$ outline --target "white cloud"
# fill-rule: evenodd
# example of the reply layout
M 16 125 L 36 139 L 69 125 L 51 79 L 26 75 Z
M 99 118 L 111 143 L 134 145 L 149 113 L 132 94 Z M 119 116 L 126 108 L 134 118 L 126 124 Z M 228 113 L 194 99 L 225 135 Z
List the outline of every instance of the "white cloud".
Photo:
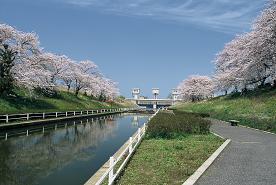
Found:
M 154 19 L 170 20 L 180 22 L 187 22 L 219 31 L 226 32 L 241 32 L 248 29 L 251 22 L 265 5 L 268 0 L 58 0 L 76 5 L 96 7 L 101 10 L 111 13 L 115 13 L 127 15 L 144 16 L 150 17 Z

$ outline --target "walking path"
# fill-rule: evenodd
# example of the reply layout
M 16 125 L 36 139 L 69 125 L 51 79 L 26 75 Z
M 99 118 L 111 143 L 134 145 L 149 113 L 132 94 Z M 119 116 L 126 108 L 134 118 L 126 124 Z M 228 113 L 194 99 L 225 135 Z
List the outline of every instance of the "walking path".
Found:
M 198 181 L 197 185 L 276 185 L 276 135 L 265 133 L 251 129 L 240 127 L 231 127 L 228 123 L 216 120 L 212 120 L 213 123 L 211 129 L 214 132 L 226 138 L 230 138 L 232 141 L 222 153 Z

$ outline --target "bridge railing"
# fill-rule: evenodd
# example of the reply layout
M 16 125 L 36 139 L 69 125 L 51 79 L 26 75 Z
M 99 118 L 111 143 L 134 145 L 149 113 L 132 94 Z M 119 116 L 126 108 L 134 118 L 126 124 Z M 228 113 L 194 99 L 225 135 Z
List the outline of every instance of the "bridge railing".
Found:
M 0 115 L 0 124 L 5 124 L 12 122 L 22 122 L 34 120 L 40 120 L 57 118 L 70 117 L 85 115 L 91 115 L 108 113 L 112 113 L 124 111 L 134 110 L 136 108 L 113 108 L 111 109 L 105 109 L 85 110 L 72 111 L 60 112 L 50 112 L 34 113 L 14 114 L 10 114 Z

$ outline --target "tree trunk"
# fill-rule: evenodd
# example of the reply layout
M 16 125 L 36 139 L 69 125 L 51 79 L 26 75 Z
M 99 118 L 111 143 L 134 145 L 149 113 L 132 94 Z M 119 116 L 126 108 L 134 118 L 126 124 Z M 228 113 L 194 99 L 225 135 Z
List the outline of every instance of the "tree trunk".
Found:
M 70 85 L 67 85 L 67 92 L 69 92 L 71 87 Z
M 229 94 L 228 93 L 227 89 L 226 91 L 225 89 L 225 95 Z
M 75 93 L 76 96 L 78 96 L 80 89 L 81 88 L 76 88 Z
M 261 81 L 261 85 L 260 86 L 261 88 L 265 86 L 266 77 L 264 77 Z

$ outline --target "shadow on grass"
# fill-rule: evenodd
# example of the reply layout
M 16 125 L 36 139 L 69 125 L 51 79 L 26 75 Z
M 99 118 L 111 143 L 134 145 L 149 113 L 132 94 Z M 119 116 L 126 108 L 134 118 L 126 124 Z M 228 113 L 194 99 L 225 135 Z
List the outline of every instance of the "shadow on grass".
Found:
M 248 90 L 246 93 L 245 91 L 242 95 L 240 92 L 236 92 L 232 93 L 225 97 L 226 100 L 230 100 L 242 97 L 245 98 L 265 98 L 269 96 L 275 96 L 276 94 L 276 89 L 271 87 L 263 87 L 265 88 L 261 88 L 253 90 Z
M 5 96 L 7 97 L 0 97 L 2 100 L 6 101 L 9 106 L 17 109 L 19 114 L 19 112 L 25 112 L 23 111 L 28 110 L 30 109 L 40 111 L 38 110 L 55 109 L 58 108 L 52 104 L 49 103 L 43 100 L 39 99 L 33 99 L 20 96 L 14 96 L 16 97 L 9 96 Z M 5 113 L 4 111 L 3 113 Z

